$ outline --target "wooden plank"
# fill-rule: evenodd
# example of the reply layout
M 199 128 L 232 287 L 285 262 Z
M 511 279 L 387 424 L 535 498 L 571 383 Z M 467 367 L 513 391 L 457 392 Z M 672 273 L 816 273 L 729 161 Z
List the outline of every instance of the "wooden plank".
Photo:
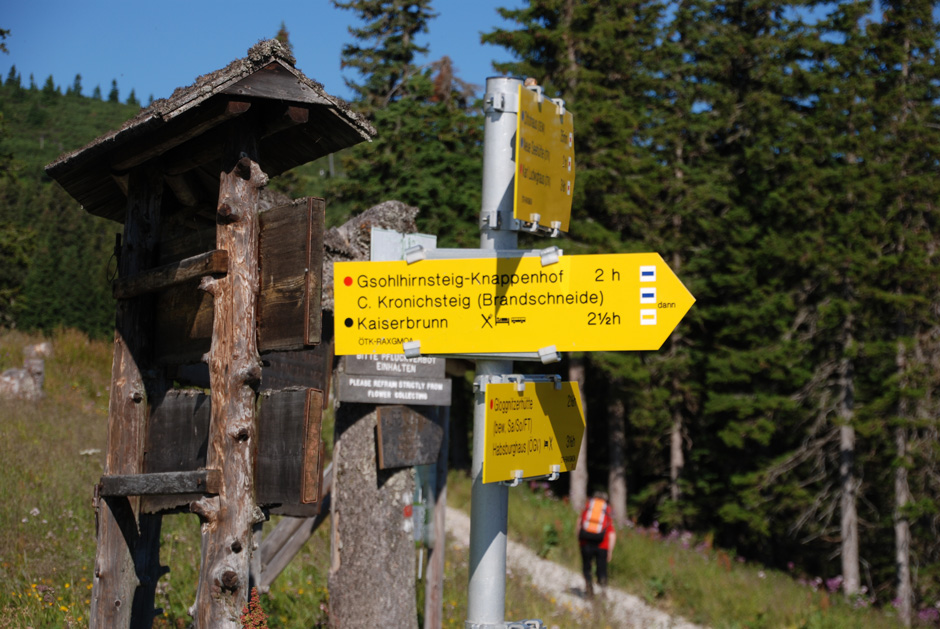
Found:
M 261 216 L 260 262 L 261 266 L 261 297 L 259 307 L 259 317 L 262 351 L 271 351 L 297 349 L 319 343 L 321 334 L 321 305 L 325 200 L 311 197 L 264 212 Z
M 157 295 L 154 317 L 154 344 L 157 362 L 161 364 L 178 364 L 201 361 L 210 348 L 214 313 L 212 308 L 213 300 L 212 296 L 198 288 L 198 282 L 192 281 L 173 287 Z
M 258 343 L 260 352 L 299 350 L 319 343 L 323 328 L 321 303 L 324 215 L 325 203 L 323 199 L 307 198 L 260 213 L 259 247 L 261 283 L 258 305 Z M 213 319 L 213 301 L 211 296 L 199 289 L 197 281 L 191 280 L 168 288 L 158 293 L 156 299 L 154 346 L 159 364 L 186 364 L 200 361 L 210 349 Z M 200 246 L 215 249 L 215 240 L 206 229 L 168 236 L 166 264 L 203 253 L 197 250 Z
M 384 469 L 432 464 L 437 461 L 444 434 L 444 426 L 436 409 L 425 408 L 423 412 L 404 406 L 378 406 L 377 433 L 379 468 Z
M 118 279 L 113 284 L 113 296 L 117 299 L 127 299 L 141 295 L 155 292 L 212 274 L 226 273 L 228 266 L 228 253 L 220 250 L 215 250 L 171 264 L 166 265 L 144 272 L 132 277 Z
M 145 452 L 143 469 L 145 473 L 177 472 L 192 471 L 205 467 L 208 441 L 211 402 L 209 396 L 197 390 L 172 390 L 154 404 L 147 432 L 147 447 Z
M 319 495 L 320 475 L 320 435 L 323 399 L 322 392 L 310 389 L 274 391 L 264 394 L 259 418 L 255 486 L 257 503 L 262 505 L 285 504 L 301 504 L 315 502 Z
M 322 342 L 314 347 L 296 351 L 272 352 L 263 354 L 262 390 L 274 390 L 287 388 L 308 387 L 323 390 L 325 398 L 329 398 L 334 358 L 332 348 L 332 333 L 333 323 L 331 313 L 325 311 L 323 318 Z
M 206 494 L 218 494 L 221 475 L 220 470 L 198 470 L 187 472 L 170 472 L 147 474 L 117 475 L 106 475 L 101 477 L 99 495 L 104 496 L 133 496 L 187 494 L 199 493 Z
M 307 401 L 305 411 L 305 427 L 302 466 L 301 504 L 310 504 L 315 503 L 319 500 L 322 477 L 322 465 L 321 460 L 322 446 L 321 433 L 324 399 L 322 391 L 312 389 L 308 389 Z

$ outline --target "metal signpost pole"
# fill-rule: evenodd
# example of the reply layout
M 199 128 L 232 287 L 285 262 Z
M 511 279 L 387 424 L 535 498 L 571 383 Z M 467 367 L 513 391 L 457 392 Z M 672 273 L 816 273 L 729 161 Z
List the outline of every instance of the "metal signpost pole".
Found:
M 468 591 L 468 616 L 465 629 L 485 629 L 505 626 L 505 592 L 508 503 L 508 487 L 499 483 L 482 484 L 482 470 L 484 457 L 485 413 L 485 380 L 488 376 L 512 373 L 512 360 L 477 360 L 473 439 L 470 553 L 470 571 Z M 498 250 L 517 249 L 518 233 L 510 228 L 513 215 L 513 187 L 515 168 L 513 137 L 516 131 L 520 80 L 506 77 L 487 78 L 486 83 L 482 205 L 481 210 L 481 249 Z

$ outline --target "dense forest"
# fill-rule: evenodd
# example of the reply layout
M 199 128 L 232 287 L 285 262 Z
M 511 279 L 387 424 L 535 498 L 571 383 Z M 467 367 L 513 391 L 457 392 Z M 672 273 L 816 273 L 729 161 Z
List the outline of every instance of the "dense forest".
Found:
M 801 574 L 831 579 L 858 604 L 896 605 L 901 619 L 930 618 L 940 602 L 940 402 L 934 392 L 940 379 L 940 230 L 936 200 L 940 195 L 940 129 L 937 1 L 529 0 L 521 9 L 500 11 L 515 26 L 483 34 L 483 41 L 511 52 L 515 61 L 496 67 L 497 72 L 536 78 L 549 96 L 563 98 L 575 117 L 577 181 L 570 233 L 559 243 L 567 253 L 656 251 L 663 255 L 698 301 L 659 352 L 571 355 L 563 368 L 583 377 L 588 406 L 587 464 L 567 482 L 575 503 L 587 486 L 608 488 L 619 520 L 692 530 L 743 556 Z M 332 224 L 387 198 L 420 207 L 420 228 L 447 246 L 477 246 L 483 123 L 478 89 L 456 77 L 447 56 L 419 66 L 423 35 L 435 26 L 431 0 L 333 0 L 361 21 L 341 55 L 359 108 L 380 131 L 375 141 L 342 154 L 333 178 L 308 165 L 271 183 L 292 195 L 323 194 Z M 110 329 L 112 313 L 107 277 L 114 227 L 88 217 L 42 173 L 42 164 L 118 125 L 139 108 L 117 98 L 83 97 L 79 76 L 64 94 L 50 76 L 42 88 L 11 70 L 0 91 L 3 125 L 0 203 L 0 325 L 43 330 L 69 325 L 100 337 Z

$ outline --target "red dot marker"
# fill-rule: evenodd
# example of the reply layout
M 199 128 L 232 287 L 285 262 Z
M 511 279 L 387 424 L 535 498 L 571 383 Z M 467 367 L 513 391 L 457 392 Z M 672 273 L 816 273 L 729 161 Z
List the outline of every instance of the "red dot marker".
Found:
M 346 286 L 351 286 L 353 281 L 352 278 L 347 276 L 344 280 L 345 287 Z

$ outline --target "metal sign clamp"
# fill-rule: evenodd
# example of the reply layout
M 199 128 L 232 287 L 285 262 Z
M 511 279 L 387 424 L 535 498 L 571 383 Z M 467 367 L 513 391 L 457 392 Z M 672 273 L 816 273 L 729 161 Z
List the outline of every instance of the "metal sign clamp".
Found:
M 512 470 L 513 479 L 508 481 L 498 481 L 503 485 L 507 487 L 515 487 L 524 481 L 545 480 L 549 482 L 555 481 L 559 478 L 561 471 L 561 466 L 558 464 L 553 464 L 549 466 L 550 474 L 531 476 L 528 477 L 524 475 L 524 470 Z
M 415 341 L 409 341 L 403 343 L 403 352 L 406 358 L 410 359 L 413 358 L 417 358 L 421 356 L 420 339 Z
M 543 267 L 558 263 L 563 252 L 556 246 L 551 246 L 540 251 L 540 255 L 541 263 Z
M 427 259 L 428 255 L 428 249 L 421 245 L 416 245 L 409 248 L 404 251 L 404 259 L 408 265 L 412 264 L 419 261 Z
M 539 619 L 528 619 L 520 621 L 511 621 L 506 624 L 506 629 L 545 629 L 546 627 L 544 623 Z

